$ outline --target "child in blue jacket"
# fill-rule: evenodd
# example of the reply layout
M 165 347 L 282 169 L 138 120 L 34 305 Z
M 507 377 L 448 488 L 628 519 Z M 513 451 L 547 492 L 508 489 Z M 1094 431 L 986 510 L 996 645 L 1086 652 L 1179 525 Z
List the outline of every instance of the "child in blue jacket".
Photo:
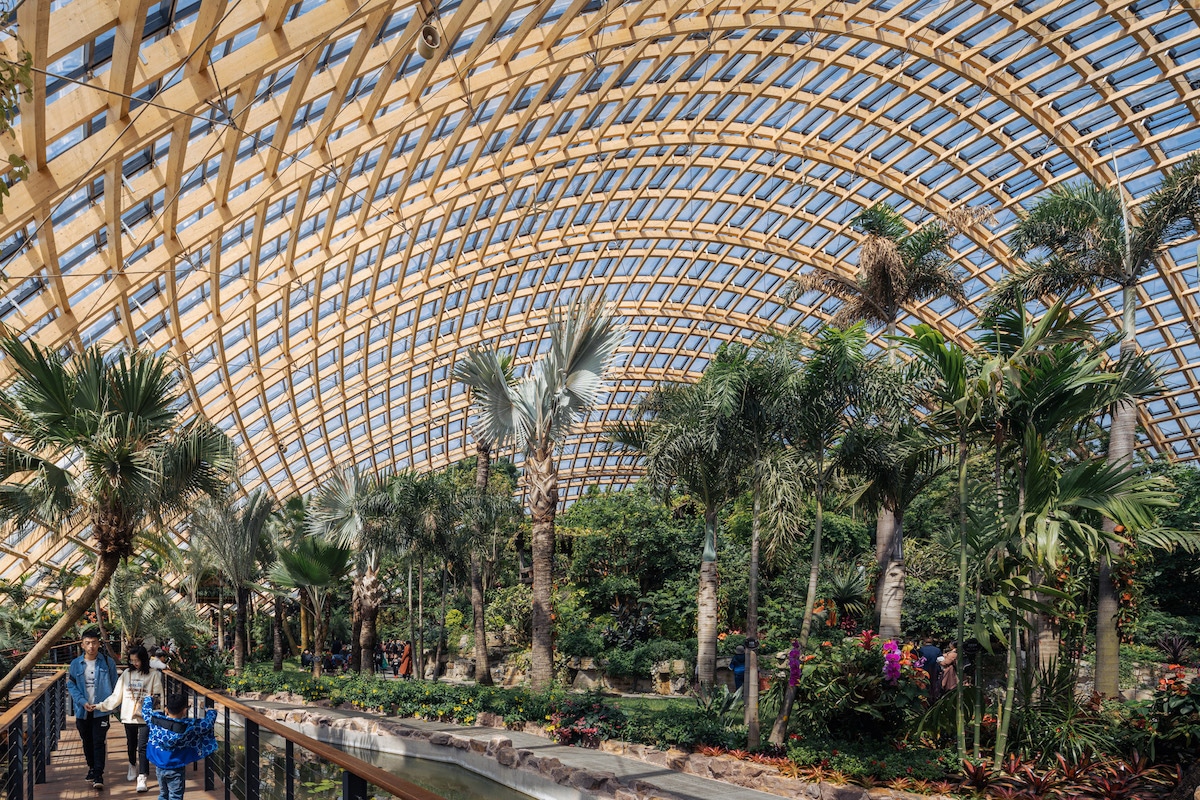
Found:
M 184 767 L 210 755 L 217 750 L 215 735 L 216 709 L 208 709 L 203 720 L 187 717 L 187 696 L 177 693 L 166 697 L 166 714 L 153 709 L 153 696 L 147 696 L 143 701 L 142 712 L 148 726 L 147 758 L 156 768 L 160 791 L 159 800 L 182 800 L 185 786 Z

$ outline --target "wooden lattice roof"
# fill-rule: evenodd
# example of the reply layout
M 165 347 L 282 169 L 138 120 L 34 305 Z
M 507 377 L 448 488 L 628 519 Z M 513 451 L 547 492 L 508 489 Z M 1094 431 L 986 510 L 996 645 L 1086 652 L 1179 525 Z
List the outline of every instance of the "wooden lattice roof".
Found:
M 32 169 L 6 199 L 0 231 L 0 320 L 44 343 L 78 348 L 96 341 L 135 343 L 171 353 L 186 366 L 188 399 L 242 446 L 247 486 L 267 484 L 281 497 L 312 489 L 336 466 L 437 468 L 469 453 L 466 394 L 448 380 L 457 353 L 479 342 L 501 342 L 528 359 L 540 348 L 548 313 L 586 287 L 602 290 L 632 323 L 612 393 L 561 457 L 567 497 L 591 483 L 623 482 L 631 472 L 599 441 L 600 428 L 655 382 L 696 376 L 718 343 L 790 325 L 815 326 L 835 302 L 811 295 L 788 307 L 779 297 L 785 281 L 802 269 L 854 273 L 857 239 L 848 221 L 874 201 L 892 202 L 915 224 L 956 207 L 987 204 L 998 220 L 956 240 L 969 306 L 938 299 L 907 310 L 909 317 L 966 336 L 985 292 L 1013 263 L 1004 241 L 1018 209 L 1050 185 L 1082 178 L 1116 182 L 1140 198 L 1169 166 L 1200 146 L 1200 12 L 1190 0 L 876 0 L 872 2 L 684 0 L 424 0 L 23 0 L 1 45 L 7 58 L 32 52 L 35 88 L 0 156 L 21 152 Z M 1172 248 L 1141 288 L 1140 341 L 1167 369 L 1168 393 L 1144 406 L 1145 444 L 1169 458 L 1194 459 L 1200 452 L 1195 245 Z M 0 543 L 0 578 L 76 559 L 87 539 L 25 532 Z M 428 20 L 444 40 L 434 59 L 421 59 L 414 43 Z

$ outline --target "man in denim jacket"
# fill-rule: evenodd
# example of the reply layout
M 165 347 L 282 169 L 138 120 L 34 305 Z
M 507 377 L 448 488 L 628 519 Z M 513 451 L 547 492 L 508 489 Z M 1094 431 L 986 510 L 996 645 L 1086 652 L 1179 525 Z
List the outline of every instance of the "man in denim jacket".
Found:
M 88 769 L 86 780 L 98 789 L 103 788 L 103 772 L 105 767 L 107 738 L 110 720 L 109 712 L 99 711 L 95 706 L 111 694 L 118 679 L 117 667 L 112 658 L 100 652 L 100 639 L 98 630 L 88 628 L 81 637 L 82 654 L 71 662 L 68 673 L 68 691 L 72 699 L 76 726 L 80 736 Z
M 166 712 L 153 710 L 154 697 L 149 695 L 143 699 L 142 714 L 148 725 L 147 758 L 156 768 L 160 791 L 159 800 L 183 800 L 185 781 L 184 768 L 189 764 L 211 755 L 217 748 L 215 733 L 216 709 L 208 709 L 202 720 L 187 716 L 187 697 L 177 693 L 166 697 Z

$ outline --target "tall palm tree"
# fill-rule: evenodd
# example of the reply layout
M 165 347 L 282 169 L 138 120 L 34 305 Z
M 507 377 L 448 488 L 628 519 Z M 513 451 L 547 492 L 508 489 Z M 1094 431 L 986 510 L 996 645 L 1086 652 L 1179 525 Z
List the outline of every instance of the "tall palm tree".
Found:
M 895 336 L 897 323 L 906 306 L 944 296 L 961 305 L 966 302 L 962 289 L 963 275 L 954 266 L 947 250 L 958 232 L 990 217 L 990 212 L 983 208 L 958 209 L 946 221 L 936 220 L 911 231 L 903 216 L 890 205 L 880 202 L 860 212 L 852 222 L 853 228 L 863 236 L 858 258 L 858 274 L 853 278 L 825 272 L 810 272 L 791 281 L 784 290 L 786 299 L 794 300 L 811 291 L 820 291 L 841 299 L 842 303 L 830 320 L 833 327 L 846 328 L 858 322 L 884 327 L 890 338 Z M 889 360 L 894 359 L 894 351 L 889 343 Z
M 475 644 L 474 651 L 477 684 L 489 686 L 493 684 L 486 638 L 485 609 L 485 589 L 483 583 L 483 560 L 481 551 L 477 547 L 472 549 L 470 557 L 470 576 Z M 477 543 L 480 547 L 487 536 L 487 519 L 495 516 L 484 509 L 488 501 L 492 451 L 496 443 L 472 428 L 476 448 L 476 464 L 473 520 Z M 514 379 L 512 358 L 510 354 L 501 354 L 498 365 L 506 383 L 511 385 Z M 470 375 L 470 369 L 464 367 L 463 375 Z
M 886 640 L 898 638 L 901 634 L 901 620 L 906 572 L 903 551 L 903 535 L 905 514 L 909 506 L 930 483 L 950 467 L 942 442 L 933 436 L 909 413 L 913 405 L 889 404 L 868 422 L 856 419 L 852 424 L 843 444 L 841 457 L 849 469 L 866 479 L 867 487 L 862 496 L 862 504 L 876 513 L 876 558 L 879 577 L 876 592 L 876 608 L 879 636 Z
M 146 574 L 161 574 L 163 564 L 154 560 L 143 560 L 125 564 L 117 569 L 107 588 L 108 609 L 122 629 L 122 654 L 127 655 L 130 649 L 152 635 L 159 642 L 171 640 L 181 643 L 194 640 L 197 632 L 206 628 L 194 607 L 180 604 L 162 582 L 146 580 Z
M 470 389 L 480 411 L 475 434 L 501 447 L 511 439 L 525 456 L 524 466 L 532 521 L 533 570 L 531 685 L 536 690 L 546 689 L 553 681 L 553 626 L 551 609 L 554 523 L 558 503 L 556 449 L 595 404 L 625 330 L 600 299 L 582 300 L 556 315 L 551 323 L 549 352 L 517 383 L 510 382 L 501 353 L 494 349 L 469 350 L 454 372 Z
M 722 409 L 716 395 L 729 387 L 703 377 L 697 383 L 665 385 L 656 388 L 638 407 L 640 419 L 612 426 L 607 434 L 614 444 L 636 451 L 645 461 L 649 480 L 665 492 L 676 486 L 703 504 L 705 532 L 699 572 L 697 603 L 697 679 L 705 692 L 714 686 L 717 645 L 719 512 L 736 494 L 741 476 L 747 465 L 745 441 L 736 417 Z M 737 352 L 722 348 L 713 360 L 740 358 Z
M 1023 259 L 1034 257 L 993 287 L 991 312 L 1019 305 L 1022 297 L 1067 297 L 1084 290 L 1113 285 L 1121 288 L 1122 305 L 1120 353 L 1125 357 L 1137 351 L 1136 326 L 1137 286 L 1145 275 L 1154 269 L 1159 251 L 1171 241 L 1197 228 L 1200 217 L 1200 154 L 1193 154 L 1172 171 L 1136 212 L 1121 187 L 1101 186 L 1088 182 L 1056 186 L 1019 222 L 1010 240 L 1014 253 Z M 1119 557 L 1120 546 L 1114 542 L 1100 555 L 1096 632 L 1096 691 L 1111 697 L 1119 692 L 1119 639 L 1117 621 L 1119 601 L 1111 575 L 1113 559 Z M 1135 444 L 1138 403 L 1129 400 L 1112 408 L 1107 459 L 1113 464 L 1130 462 Z M 1112 533 L 1116 524 L 1111 518 L 1105 522 L 1106 532 Z
M 290 546 L 305 533 L 308 501 L 303 496 L 297 495 L 285 501 L 268 522 L 266 534 L 274 560 L 278 560 L 278 552 Z M 279 587 L 271 586 L 273 605 L 272 631 L 273 647 L 273 670 L 277 672 L 282 671 L 285 651 L 285 639 L 289 641 L 292 655 L 299 655 L 300 648 L 296 647 L 285 618 L 287 600 Z M 301 606 L 302 627 L 302 638 L 305 627 L 303 606 Z M 268 578 L 270 574 L 270 567 L 267 568 Z
M 801 455 L 806 463 L 807 481 L 811 488 L 815 514 L 812 530 L 812 551 L 805 605 L 798 645 L 803 650 L 810 634 L 820 572 L 825 502 L 840 467 L 837 451 L 847 430 L 847 418 L 852 408 L 868 400 L 870 375 L 865 353 L 866 335 L 861 322 L 844 331 L 831 327 L 822 328 L 808 354 L 795 391 L 789 395 L 783 440 Z M 771 743 L 783 744 L 795 695 L 794 687 L 789 687 L 771 734 Z
M 219 494 L 230 481 L 236 466 L 235 450 L 229 438 L 201 417 L 187 422 L 180 407 L 180 379 L 171 360 L 145 351 L 115 351 L 106 355 L 97 346 L 71 357 L 10 335 L 0 343 L 16 379 L 0 395 L 0 517 L 16 527 L 39 524 L 54 529 L 87 525 L 98 551 L 96 569 L 71 606 L 0 683 L 0 696 L 4 696 L 95 603 L 121 561 L 134 554 L 138 533 L 147 522 L 184 513 L 198 496 Z
M 329 595 L 350 572 L 353 554 L 351 550 L 321 536 L 306 536 L 299 539 L 293 547 L 280 549 L 277 554 L 279 559 L 271 568 L 271 579 L 280 586 L 299 589 L 307 600 L 314 620 L 313 651 L 313 677 L 321 676 L 325 641 L 328 634 L 330 607 L 328 603 Z
M 237 607 L 234 626 L 234 668 L 240 672 L 246 665 L 249 654 L 248 612 L 252 590 L 259 575 L 258 557 L 265 529 L 275 509 L 274 501 L 263 489 L 256 489 L 244 502 L 235 504 L 231 493 L 219 499 L 208 499 L 198 504 L 189 517 L 189 526 L 193 535 L 200 541 L 234 591 Z
M 388 510 L 378 505 L 387 495 L 382 483 L 377 479 L 359 472 L 356 468 L 345 468 L 335 472 L 323 485 L 310 507 L 310 531 L 315 535 L 327 535 L 340 545 L 355 550 L 356 560 L 352 593 L 352 666 L 369 674 L 374 670 L 373 655 L 377 639 L 376 622 L 385 591 L 379 576 L 380 564 L 385 551 L 396 544 L 394 534 L 388 522 Z

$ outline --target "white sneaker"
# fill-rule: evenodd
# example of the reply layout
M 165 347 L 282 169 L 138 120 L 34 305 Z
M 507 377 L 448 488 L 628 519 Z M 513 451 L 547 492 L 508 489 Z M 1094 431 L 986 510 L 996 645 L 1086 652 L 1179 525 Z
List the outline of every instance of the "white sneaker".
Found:
M 132 764 L 128 766 L 127 777 L 127 781 L 134 781 L 137 776 L 136 766 Z
M 147 775 L 137 775 L 137 784 L 136 791 L 139 793 L 143 793 L 148 791 L 147 780 Z

